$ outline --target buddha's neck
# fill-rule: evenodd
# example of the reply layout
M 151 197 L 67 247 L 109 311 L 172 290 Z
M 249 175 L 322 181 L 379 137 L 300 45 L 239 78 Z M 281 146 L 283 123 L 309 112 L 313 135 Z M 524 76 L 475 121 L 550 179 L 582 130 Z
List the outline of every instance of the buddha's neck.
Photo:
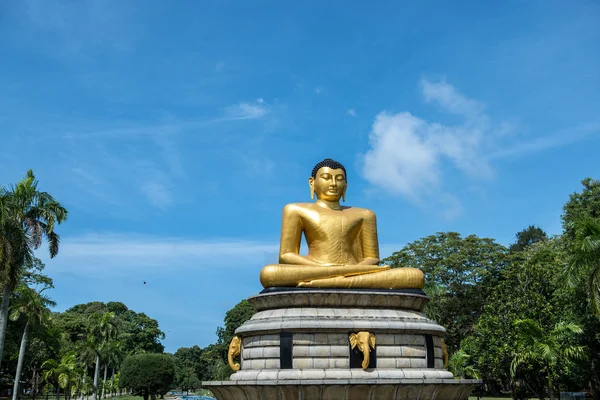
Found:
M 327 208 L 334 210 L 338 210 L 342 208 L 341 207 L 339 203 L 339 201 L 330 201 L 319 199 L 316 202 L 316 204 L 322 207 Z

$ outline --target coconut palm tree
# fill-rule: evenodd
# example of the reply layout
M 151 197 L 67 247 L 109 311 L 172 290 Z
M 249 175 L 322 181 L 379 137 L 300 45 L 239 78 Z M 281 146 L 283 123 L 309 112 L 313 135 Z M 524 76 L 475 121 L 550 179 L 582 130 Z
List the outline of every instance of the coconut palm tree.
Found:
M 92 397 L 93 400 L 97 400 L 98 394 L 98 385 L 100 369 L 101 357 L 103 350 L 110 342 L 113 339 L 118 335 L 118 328 L 114 312 L 106 312 L 103 314 L 94 314 L 90 315 L 90 326 L 91 334 L 90 336 L 96 345 L 97 352 L 96 357 L 94 379 L 94 391 Z
M 42 324 L 50 318 L 50 311 L 47 307 L 56 306 L 55 302 L 49 299 L 46 295 L 42 293 L 45 289 L 42 289 L 39 293 L 32 289 L 26 286 L 20 286 L 17 290 L 18 300 L 14 305 L 10 318 L 14 321 L 18 319 L 23 315 L 27 318 L 21 342 L 16 373 L 14 383 L 12 400 L 17 400 L 19 392 L 19 386 L 24 360 L 25 355 L 29 329 L 32 324 Z
M 519 346 L 513 359 L 511 365 L 511 374 L 514 378 L 520 365 L 533 363 L 541 366 L 541 372 L 546 373 L 548 393 L 551 400 L 554 400 L 554 390 L 552 378 L 552 374 L 560 360 L 562 362 L 585 359 L 586 351 L 585 347 L 572 344 L 572 340 L 578 335 L 582 333 L 583 329 L 579 325 L 571 323 L 560 322 L 554 326 L 552 330 L 548 331 L 537 322 L 530 319 L 521 319 L 515 321 L 519 339 Z
M 2 288 L 2 302 L 0 306 L 0 362 L 2 358 L 8 319 L 9 300 L 22 275 L 23 266 L 28 262 L 32 262 L 33 250 L 40 248 L 44 238 L 48 243 L 50 258 L 58 254 L 60 240 L 59 236 L 55 231 L 55 225 L 59 224 L 66 220 L 68 213 L 66 209 L 48 193 L 38 190 L 38 182 L 35 178 L 33 171 L 29 170 L 24 179 L 17 183 L 14 187 L 0 190 L 0 284 Z
M 119 341 L 113 341 L 108 343 L 104 350 L 105 367 L 104 372 L 104 385 L 110 388 L 114 387 L 114 381 L 115 371 L 117 367 L 119 367 L 124 357 L 123 343 Z M 107 385 L 107 371 L 110 366 L 111 370 L 112 368 L 110 385 Z M 102 398 L 106 398 L 104 387 L 102 393 Z
M 76 381 L 81 372 L 77 362 L 76 352 L 72 351 L 65 354 L 59 362 L 53 359 L 45 361 L 42 365 L 44 372 L 42 375 L 43 379 L 47 381 L 51 381 L 56 384 L 56 399 L 59 400 L 59 388 L 64 389 L 65 399 L 67 400 L 71 393 L 71 387 Z
M 579 281 L 583 278 L 585 281 L 592 311 L 596 316 L 600 317 L 600 219 L 596 219 L 588 217 L 584 217 L 574 221 L 572 225 L 574 229 L 575 235 L 572 244 L 573 251 L 567 267 L 567 275 L 571 283 L 575 283 Z

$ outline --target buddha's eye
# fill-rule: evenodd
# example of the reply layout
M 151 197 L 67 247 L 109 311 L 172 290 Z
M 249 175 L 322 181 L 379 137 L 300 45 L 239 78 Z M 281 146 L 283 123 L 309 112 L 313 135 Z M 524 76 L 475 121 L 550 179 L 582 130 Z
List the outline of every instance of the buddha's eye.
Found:
M 327 180 L 331 179 L 331 175 L 329 174 L 323 174 L 322 173 L 321 178 Z
M 344 181 L 345 179 L 343 175 L 338 175 L 337 177 L 336 175 L 336 180 L 339 181 Z

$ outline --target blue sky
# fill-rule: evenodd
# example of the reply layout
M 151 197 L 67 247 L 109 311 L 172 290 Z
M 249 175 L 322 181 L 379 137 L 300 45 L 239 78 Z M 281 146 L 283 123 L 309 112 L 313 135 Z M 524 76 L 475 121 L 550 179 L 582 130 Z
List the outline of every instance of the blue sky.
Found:
M 61 310 L 85 301 L 120 301 L 159 320 L 168 350 L 214 342 L 225 312 L 239 301 L 262 290 L 257 276 L 263 265 L 276 261 L 282 207 L 288 202 L 309 201 L 307 179 L 314 164 L 327 156 L 339 160 L 347 166 L 349 184 L 347 204 L 373 209 L 377 213 L 382 257 L 407 243 L 442 230 L 495 238 L 508 245 L 518 231 L 534 223 L 553 235 L 560 232 L 561 207 L 586 176 L 598 178 L 600 139 L 600 6 L 594 1 L 414 2 L 220 1 L 45 1 L 2 2 L 0 6 L 0 185 L 16 182 L 32 167 L 42 186 L 68 207 L 71 217 L 59 230 L 63 240 L 59 256 L 45 262 L 56 287 L 51 293 Z

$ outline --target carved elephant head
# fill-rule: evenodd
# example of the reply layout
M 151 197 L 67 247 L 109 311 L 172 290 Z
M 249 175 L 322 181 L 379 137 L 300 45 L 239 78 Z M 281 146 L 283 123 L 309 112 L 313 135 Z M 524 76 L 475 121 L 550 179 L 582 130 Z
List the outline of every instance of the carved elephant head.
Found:
M 376 339 L 374 334 L 367 332 L 362 332 L 354 333 L 350 334 L 349 338 L 352 350 L 357 347 L 363 353 L 363 357 L 362 368 L 367 370 L 370 360 L 370 351 L 375 348 Z
M 240 355 L 241 349 L 241 340 L 239 336 L 234 336 L 229 346 L 228 355 L 228 364 L 232 370 L 237 371 L 240 369 L 240 365 L 241 364 L 234 362 L 234 358 Z

